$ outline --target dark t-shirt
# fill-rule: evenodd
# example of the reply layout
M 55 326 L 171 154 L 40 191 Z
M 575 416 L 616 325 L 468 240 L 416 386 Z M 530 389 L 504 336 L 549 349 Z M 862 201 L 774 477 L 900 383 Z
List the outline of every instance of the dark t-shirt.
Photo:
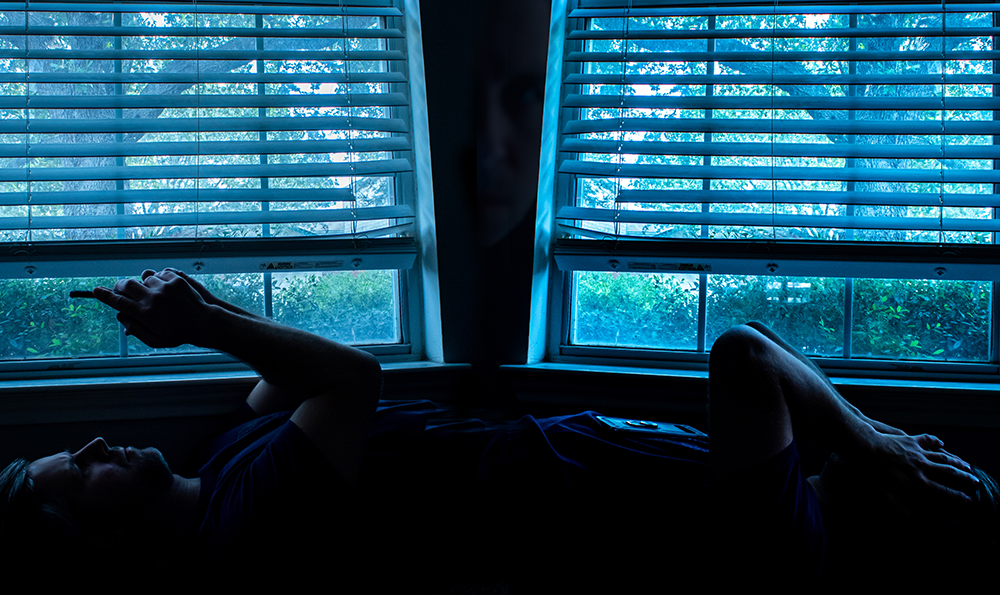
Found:
M 383 402 L 374 423 L 356 489 L 365 506 L 377 506 L 380 512 L 369 516 L 373 553 L 411 578 L 429 572 L 465 573 L 467 577 L 504 575 L 516 591 L 544 592 L 593 592 L 597 585 L 609 587 L 609 592 L 638 592 L 651 584 L 660 589 L 683 578 L 705 580 L 698 566 L 708 559 L 705 552 L 708 460 L 707 438 L 657 440 L 609 432 L 600 427 L 593 412 L 546 418 L 526 416 L 516 420 L 497 420 L 471 412 L 455 412 L 428 402 Z
M 816 578 L 824 571 L 827 555 L 827 533 L 817 495 L 808 482 L 794 439 L 784 450 L 773 457 L 728 479 L 718 487 L 716 495 L 716 532 L 720 558 L 726 561 L 734 577 L 766 579 L 781 575 L 787 580 Z
M 351 494 L 349 486 L 298 427 L 290 421 L 291 411 L 254 418 L 248 406 L 238 415 L 246 420 L 209 441 L 198 453 L 201 490 L 199 509 L 202 521 L 197 534 L 198 549 L 208 560 L 255 560 L 320 555 L 330 544 L 326 534 L 338 530 L 349 517 L 346 513 Z

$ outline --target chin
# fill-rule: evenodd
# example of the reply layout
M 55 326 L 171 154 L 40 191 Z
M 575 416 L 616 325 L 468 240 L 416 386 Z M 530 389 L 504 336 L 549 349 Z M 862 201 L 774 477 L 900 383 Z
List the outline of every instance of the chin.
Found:
M 160 451 L 155 448 L 146 448 L 135 451 L 137 460 L 131 461 L 140 475 L 144 487 L 143 491 L 149 496 L 154 497 L 165 491 L 173 483 L 173 473 Z

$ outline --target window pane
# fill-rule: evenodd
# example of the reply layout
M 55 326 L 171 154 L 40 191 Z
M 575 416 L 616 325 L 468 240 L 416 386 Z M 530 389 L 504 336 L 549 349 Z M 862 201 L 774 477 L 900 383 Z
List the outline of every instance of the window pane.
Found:
M 574 277 L 575 308 L 570 343 L 582 345 L 691 350 L 697 349 L 698 276 L 651 273 L 627 273 L 575 272 Z
M 991 283 L 981 281 L 877 280 L 871 279 L 854 281 L 854 325 L 852 335 L 853 356 L 900 359 L 925 359 L 984 362 L 989 360 L 989 332 Z
M 755 320 L 765 323 L 792 345 L 809 355 L 836 356 L 843 353 L 843 311 L 845 283 L 843 279 L 759 276 L 736 276 L 714 275 L 708 279 L 706 344 L 710 346 L 727 328 Z
M 117 280 L 113 278 L 62 278 L 58 279 L 30 279 L 0 280 L 0 359 L 18 359 L 56 357 L 75 357 L 119 354 L 119 326 L 112 311 L 106 306 L 92 299 L 70 299 L 70 290 L 87 290 L 97 285 L 112 286 Z
M 273 274 L 272 279 L 274 319 L 278 322 L 305 330 L 346 344 L 388 344 L 401 342 L 396 271 L 352 271 L 319 273 Z

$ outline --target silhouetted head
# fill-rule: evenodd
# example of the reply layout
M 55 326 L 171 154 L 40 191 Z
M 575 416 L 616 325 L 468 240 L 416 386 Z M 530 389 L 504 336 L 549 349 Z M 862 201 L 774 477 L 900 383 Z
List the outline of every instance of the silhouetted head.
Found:
M 62 452 L 30 462 L 19 458 L 0 473 L 0 550 L 6 561 L 19 560 L 27 563 L 56 556 L 67 565 L 114 551 L 126 551 L 143 547 L 149 540 L 137 530 L 150 510 L 150 505 L 170 487 L 173 475 L 157 449 L 109 448 L 102 438 L 97 438 L 75 453 Z

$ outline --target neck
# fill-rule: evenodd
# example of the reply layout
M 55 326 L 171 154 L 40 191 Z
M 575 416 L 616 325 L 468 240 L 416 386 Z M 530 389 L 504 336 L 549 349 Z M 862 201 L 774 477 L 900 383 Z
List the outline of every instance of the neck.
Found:
M 175 474 L 170 489 L 155 503 L 147 520 L 146 525 L 151 535 L 158 535 L 169 545 L 183 545 L 189 542 L 197 529 L 197 512 L 200 493 L 200 478 L 185 478 Z

